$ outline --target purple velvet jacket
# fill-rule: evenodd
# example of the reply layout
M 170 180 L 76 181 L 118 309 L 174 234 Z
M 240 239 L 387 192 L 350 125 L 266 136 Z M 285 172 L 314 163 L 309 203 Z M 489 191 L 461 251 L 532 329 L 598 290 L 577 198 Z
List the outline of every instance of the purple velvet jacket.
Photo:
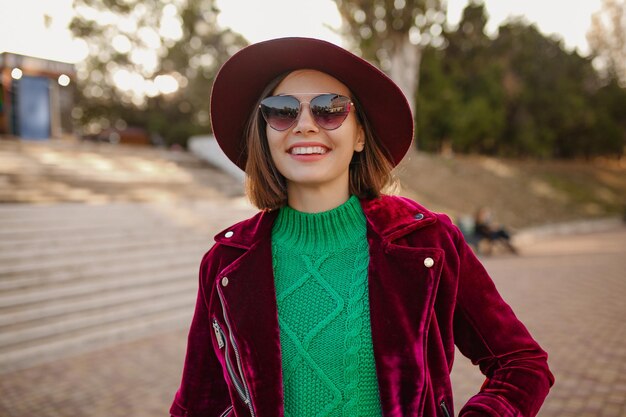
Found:
M 367 221 L 367 235 L 370 253 L 368 276 L 373 344 L 383 417 L 433 416 L 448 417 L 454 416 L 450 378 L 455 344 L 487 377 L 479 392 L 460 411 L 460 416 L 535 416 L 555 379 L 547 367 L 547 356 L 500 296 L 486 271 L 465 243 L 462 235 L 446 216 L 433 213 L 408 199 L 386 196 L 361 202 Z M 276 417 L 284 415 L 280 340 L 271 256 L 271 230 L 277 211 L 260 213 L 218 234 L 214 247 L 203 257 L 195 315 L 191 325 L 182 382 L 170 410 L 172 416 L 241 416 Z

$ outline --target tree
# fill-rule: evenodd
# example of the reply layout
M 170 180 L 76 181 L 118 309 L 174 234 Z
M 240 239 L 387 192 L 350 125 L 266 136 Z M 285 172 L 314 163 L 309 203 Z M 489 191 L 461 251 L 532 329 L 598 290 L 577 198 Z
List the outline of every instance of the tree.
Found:
M 449 34 L 447 47 L 445 51 L 446 65 L 460 94 L 461 102 L 453 121 L 453 139 L 452 144 L 457 151 L 468 152 L 492 153 L 497 152 L 498 140 L 504 128 L 505 121 L 504 90 L 501 83 L 501 65 L 493 57 L 490 49 L 492 42 L 485 32 L 488 16 L 483 3 L 471 2 L 465 7 L 457 30 Z
M 492 42 L 485 33 L 485 27 L 488 19 L 484 5 L 480 3 L 470 3 L 464 10 L 457 29 L 444 34 L 447 40 L 447 47 L 439 51 L 429 47 L 425 52 L 422 75 L 422 86 L 418 95 L 417 115 L 418 137 L 424 149 L 435 151 L 450 147 L 459 152 L 495 153 L 499 144 L 498 140 L 504 128 L 505 119 L 504 100 L 504 92 L 501 83 L 501 68 L 497 60 L 492 59 L 490 48 Z
M 209 112 L 210 87 L 217 70 L 225 60 L 245 43 L 242 37 L 227 30 L 221 30 L 216 23 L 217 10 L 213 0 L 183 0 L 176 2 L 162 2 L 157 0 L 74 0 L 76 15 L 70 26 L 75 36 L 84 39 L 89 46 L 90 54 L 84 62 L 79 64 L 79 116 L 87 134 L 95 134 L 109 126 L 123 129 L 127 125 L 142 126 L 155 135 L 162 136 L 167 143 L 185 144 L 190 135 L 210 131 Z
M 335 0 L 344 24 L 344 32 L 357 52 L 386 72 L 399 86 L 406 96 L 411 107 L 415 108 L 415 96 L 418 86 L 420 62 L 423 48 L 428 45 L 439 47 L 443 46 L 444 40 L 442 36 L 445 19 L 445 6 L 440 0 Z
M 506 80 L 513 88 L 507 89 L 506 104 L 507 120 L 501 150 L 505 154 L 547 157 L 560 157 L 591 156 L 605 151 L 614 152 L 615 148 L 602 150 L 591 145 L 595 131 L 599 128 L 596 110 L 591 104 L 599 86 L 598 77 L 591 64 L 590 59 L 579 56 L 576 52 L 565 52 L 561 41 L 546 37 L 540 33 L 534 25 L 529 25 L 521 21 L 513 21 L 499 28 L 499 34 L 493 45 L 493 53 L 502 64 Z
M 423 149 L 436 151 L 450 148 L 457 152 L 472 152 L 512 157 L 571 158 L 584 156 L 589 158 L 599 155 L 622 155 L 626 141 L 626 89 L 620 88 L 615 80 L 602 83 L 589 59 L 564 50 L 562 42 L 541 34 L 536 27 L 521 20 L 513 20 L 500 27 L 496 38 L 491 39 L 483 33 L 487 18 L 483 4 L 473 3 L 466 6 L 458 29 L 444 32 L 448 43 L 445 49 L 425 48 L 423 56 L 420 91 L 418 95 L 416 117 L 418 138 Z
M 626 1 L 622 0 L 603 0 L 601 10 L 593 14 L 591 28 L 587 34 L 587 38 L 595 58 L 594 62 L 607 80 L 613 79 L 617 80 L 622 87 L 626 88 Z

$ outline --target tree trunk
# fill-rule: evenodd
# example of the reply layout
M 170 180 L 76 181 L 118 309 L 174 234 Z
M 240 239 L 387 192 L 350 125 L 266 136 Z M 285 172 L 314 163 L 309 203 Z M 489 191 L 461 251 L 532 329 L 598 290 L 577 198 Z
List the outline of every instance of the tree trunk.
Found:
M 391 79 L 398 85 L 405 95 L 412 111 L 415 112 L 415 98 L 418 90 L 419 70 L 422 54 L 422 49 L 420 45 L 415 45 L 410 42 L 407 35 L 394 39 L 394 47 L 390 54 L 391 67 L 389 73 Z

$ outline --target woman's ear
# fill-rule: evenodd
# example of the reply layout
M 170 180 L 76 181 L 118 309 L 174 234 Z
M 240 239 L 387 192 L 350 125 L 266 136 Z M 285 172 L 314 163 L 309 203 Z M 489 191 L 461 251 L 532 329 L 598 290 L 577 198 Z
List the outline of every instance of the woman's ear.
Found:
M 365 135 L 364 130 L 362 126 L 358 126 L 357 138 L 354 149 L 356 152 L 360 152 L 364 150 L 365 142 Z

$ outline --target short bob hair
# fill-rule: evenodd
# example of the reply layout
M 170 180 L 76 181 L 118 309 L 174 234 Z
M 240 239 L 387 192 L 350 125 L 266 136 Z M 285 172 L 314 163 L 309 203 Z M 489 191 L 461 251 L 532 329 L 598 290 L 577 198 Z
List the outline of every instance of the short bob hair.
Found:
M 247 149 L 246 174 L 246 193 L 251 202 L 258 208 L 262 210 L 273 210 L 287 205 L 287 185 L 286 180 L 276 167 L 270 152 L 266 131 L 266 122 L 258 109 L 261 101 L 272 94 L 275 89 L 290 72 L 286 72 L 277 77 L 268 84 L 257 101 L 255 107 L 246 124 L 245 135 Z M 363 151 L 354 153 L 349 169 L 349 194 L 362 198 L 369 199 L 378 197 L 382 192 L 394 190 L 397 184 L 391 172 L 393 168 L 392 159 L 387 151 L 380 143 L 369 123 L 357 97 L 353 97 L 358 123 L 363 128 L 365 139 L 365 145 Z

